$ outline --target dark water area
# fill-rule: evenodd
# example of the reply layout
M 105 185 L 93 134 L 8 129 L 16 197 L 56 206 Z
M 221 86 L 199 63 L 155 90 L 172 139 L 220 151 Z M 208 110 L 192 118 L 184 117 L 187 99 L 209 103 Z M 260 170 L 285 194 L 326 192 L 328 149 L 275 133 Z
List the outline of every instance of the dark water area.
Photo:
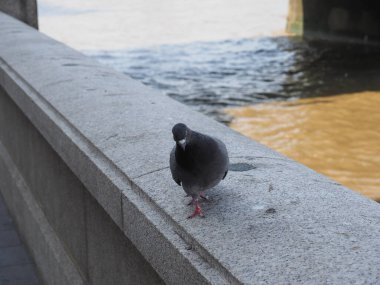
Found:
M 380 90 L 380 50 L 361 46 L 325 46 L 308 43 L 297 37 L 261 37 L 252 39 L 230 40 L 214 42 L 200 42 L 187 44 L 169 45 L 141 49 L 110 51 L 89 51 L 85 53 L 105 64 L 109 65 L 139 81 L 161 91 L 177 100 L 193 107 L 197 110 L 212 116 L 222 122 L 227 123 L 232 119 L 220 110 L 226 107 L 232 107 L 250 105 L 264 102 L 333 95 L 356 92 L 363 90 Z

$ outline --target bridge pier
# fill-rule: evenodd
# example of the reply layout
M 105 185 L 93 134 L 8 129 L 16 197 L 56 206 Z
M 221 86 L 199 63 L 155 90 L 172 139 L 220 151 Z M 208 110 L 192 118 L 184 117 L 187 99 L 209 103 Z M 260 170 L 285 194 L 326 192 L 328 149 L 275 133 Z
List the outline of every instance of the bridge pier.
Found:
M 38 29 L 38 20 L 37 5 L 36 0 L 0 0 L 0 11 L 1 11 L 20 20 L 29 25 L 37 29 Z
M 290 33 L 302 34 L 305 38 L 313 40 L 323 40 L 344 42 L 371 43 L 380 43 L 380 3 L 375 1 L 353 1 L 337 0 L 333 1 L 323 0 L 290 0 L 288 22 L 287 28 Z

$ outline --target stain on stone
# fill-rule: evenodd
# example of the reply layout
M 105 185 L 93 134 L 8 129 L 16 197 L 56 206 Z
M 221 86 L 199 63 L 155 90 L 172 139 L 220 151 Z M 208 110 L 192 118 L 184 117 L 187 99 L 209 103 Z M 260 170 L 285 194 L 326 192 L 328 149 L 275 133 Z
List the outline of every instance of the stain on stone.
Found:
M 299 204 L 299 200 L 290 200 L 290 204 L 295 205 Z
M 114 134 L 110 136 L 105 139 L 108 140 L 110 139 L 118 136 L 118 134 Z
M 343 232 L 336 232 L 336 234 L 343 236 L 346 238 L 349 238 L 350 237 L 349 233 Z
M 276 213 L 276 210 L 273 208 L 268 208 L 266 211 L 267 214 L 271 214 Z
M 106 96 L 112 97 L 115 96 L 124 96 L 128 94 L 125 93 L 108 93 L 103 96 Z
M 229 169 L 231 171 L 235 171 L 239 172 L 248 171 L 256 168 L 256 167 L 250 164 L 246 163 L 232 163 L 234 164 L 230 164 Z
M 78 66 L 78 64 L 72 63 L 65 63 L 67 64 L 62 64 L 62 66 Z

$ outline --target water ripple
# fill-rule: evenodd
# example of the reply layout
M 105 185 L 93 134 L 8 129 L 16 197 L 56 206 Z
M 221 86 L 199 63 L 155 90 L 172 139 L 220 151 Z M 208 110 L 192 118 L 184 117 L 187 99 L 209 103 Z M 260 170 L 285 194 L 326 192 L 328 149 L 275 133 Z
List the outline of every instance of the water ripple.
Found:
M 357 48 L 343 47 L 335 48 L 311 45 L 297 38 L 285 37 L 262 37 L 262 38 L 231 40 L 212 42 L 200 42 L 176 45 L 166 45 L 142 49 L 111 51 L 88 51 L 87 54 L 152 87 L 161 90 L 166 94 L 222 121 L 229 120 L 225 116 L 221 115 L 220 108 L 227 106 L 241 106 L 269 101 L 285 100 L 299 98 L 332 95 L 360 91 L 363 87 L 363 80 L 367 90 L 380 90 L 380 84 L 377 79 L 378 67 L 376 62 L 380 57 L 380 53 Z

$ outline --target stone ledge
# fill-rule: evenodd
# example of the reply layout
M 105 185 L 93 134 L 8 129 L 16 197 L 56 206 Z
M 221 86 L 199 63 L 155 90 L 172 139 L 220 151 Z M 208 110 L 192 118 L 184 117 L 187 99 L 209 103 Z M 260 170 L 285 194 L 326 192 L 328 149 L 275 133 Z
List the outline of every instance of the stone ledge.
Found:
M 260 284 L 306 283 L 353 284 L 380 282 L 380 269 L 374 265 L 380 263 L 380 205 L 251 140 L 167 97 L 127 77 L 97 63 L 69 48 L 0 13 L 0 84 L 102 207 L 164 280 L 168 284 Z M 169 153 L 173 144 L 170 128 L 178 121 L 186 122 L 191 128 L 210 133 L 226 142 L 231 158 L 231 163 L 247 163 L 255 168 L 244 172 L 230 172 L 226 180 L 210 192 L 212 202 L 204 207 L 207 219 L 186 220 L 189 211 L 183 192 L 171 179 L 168 164 Z M 274 213 L 268 212 L 270 208 L 276 209 Z

